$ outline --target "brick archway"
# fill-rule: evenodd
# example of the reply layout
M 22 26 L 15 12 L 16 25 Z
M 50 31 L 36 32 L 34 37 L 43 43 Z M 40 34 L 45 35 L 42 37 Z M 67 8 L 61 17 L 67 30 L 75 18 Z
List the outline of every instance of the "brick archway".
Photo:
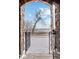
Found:
M 24 29 L 25 27 L 25 23 L 23 17 L 24 19 L 24 6 L 29 4 L 33 2 L 38 2 L 43 4 L 49 7 L 50 13 L 50 27 L 51 25 L 50 30 L 52 33 L 53 27 L 53 19 L 52 14 L 53 16 L 52 8 L 53 10 L 52 5 L 51 5 L 48 3 L 43 1 L 39 1 L 33 0 L 35 1 L 31 1 L 27 3 L 26 2 L 23 6 L 22 4 L 21 11 L 21 19 L 23 22 L 22 21 L 23 25 L 23 32 L 25 32 L 27 31 Z M 24 41 L 24 46 L 23 44 L 24 48 L 23 51 L 25 48 L 25 39 L 24 37 L 23 43 Z M 50 42 L 52 41 L 47 41 L 49 42 L 49 46 L 50 46 L 51 46 Z M 49 47 L 49 51 L 51 48 Z M 26 35 L 23 33 L 24 34 L 24 36 Z
M 20 54 L 22 54 L 23 48 L 24 47 L 20 44 L 23 43 L 23 36 L 24 36 L 23 32 L 24 34 L 23 29 L 20 28 L 25 28 L 21 25 L 24 25 L 22 20 L 21 19 L 22 18 L 18 18 L 20 19 L 19 23 L 19 35 L 20 33 L 19 38 L 20 38 L 19 41 L 19 48 Z M 56 9 L 55 14 L 57 11 L 57 13 L 55 17 L 58 22 L 56 22 L 56 24 L 59 23 L 59 18 L 57 15 L 59 15 L 59 11 L 58 10 L 60 9 L 59 4 L 60 3 L 59 0 L 42 0 L 45 1 L 51 4 L 54 2 L 54 3 L 56 7 Z M 20 0 L 19 7 L 28 2 L 32 0 Z M 59 31 L 59 26 L 60 28 L 59 24 L 58 24 L 56 28 L 56 30 L 58 31 L 57 34 Z M 18 15 L 21 16 L 21 14 Z M 59 36 L 59 34 L 56 35 Z M 58 37 L 57 40 L 59 39 Z

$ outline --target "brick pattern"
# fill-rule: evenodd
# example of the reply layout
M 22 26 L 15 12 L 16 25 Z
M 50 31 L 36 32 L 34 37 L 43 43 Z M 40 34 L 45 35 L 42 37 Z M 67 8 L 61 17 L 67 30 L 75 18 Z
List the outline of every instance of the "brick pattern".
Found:
M 56 8 L 55 9 L 55 13 L 56 25 L 56 37 L 55 35 L 56 43 L 55 41 L 56 44 L 55 49 L 56 47 L 59 52 L 60 50 L 60 5 L 56 3 L 55 4 Z
M 21 53 L 21 55 L 24 49 L 24 39 L 25 29 L 25 25 L 23 17 L 24 17 L 23 12 L 24 12 L 22 7 L 21 9 L 20 7 L 21 12 L 20 10 L 20 18 L 21 16 L 20 21 L 20 47 L 21 51 L 20 51 Z
M 56 31 L 55 35 L 52 34 L 51 36 L 51 40 L 52 44 L 51 43 L 52 50 L 53 52 L 54 47 L 56 51 L 57 49 L 57 52 L 60 52 L 60 5 L 57 3 L 53 2 L 53 3 L 55 6 L 55 25 L 56 27 L 55 31 Z M 54 46 L 54 44 L 55 44 L 55 45 Z

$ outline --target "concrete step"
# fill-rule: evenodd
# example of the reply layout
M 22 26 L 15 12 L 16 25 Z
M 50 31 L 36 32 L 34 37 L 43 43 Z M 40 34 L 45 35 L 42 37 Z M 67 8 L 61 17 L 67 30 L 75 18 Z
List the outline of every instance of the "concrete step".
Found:
M 37 53 L 39 54 L 36 53 L 32 53 L 34 54 L 26 54 L 25 58 L 22 59 L 53 59 L 52 54 L 43 54 Z

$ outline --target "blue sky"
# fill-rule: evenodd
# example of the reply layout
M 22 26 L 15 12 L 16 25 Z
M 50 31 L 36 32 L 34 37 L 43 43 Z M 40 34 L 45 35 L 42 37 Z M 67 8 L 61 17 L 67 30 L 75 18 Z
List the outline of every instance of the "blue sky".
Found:
M 32 23 L 30 24 L 34 24 L 35 22 L 35 16 L 36 10 L 41 9 L 43 12 L 42 16 L 43 14 L 42 18 L 44 18 L 45 26 L 43 23 L 42 25 L 43 21 L 39 21 L 37 24 L 36 28 L 48 28 L 50 25 L 50 20 L 51 20 L 49 16 L 51 15 L 50 12 L 51 14 L 50 9 L 51 8 L 47 5 L 40 2 L 33 2 L 24 6 L 25 7 L 25 11 L 24 14 L 25 18 L 24 18 L 26 22 L 28 21 Z M 47 24 L 47 25 L 46 26 L 46 24 Z

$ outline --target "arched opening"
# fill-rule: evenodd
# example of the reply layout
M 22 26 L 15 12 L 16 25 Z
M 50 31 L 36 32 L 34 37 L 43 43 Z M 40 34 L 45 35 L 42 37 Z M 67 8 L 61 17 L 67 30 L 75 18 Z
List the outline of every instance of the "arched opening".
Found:
M 21 12 L 22 14 L 21 19 L 25 20 L 24 21 L 25 31 L 25 42 L 24 46 L 25 48 L 23 49 L 27 50 L 26 53 L 47 53 L 47 54 L 51 53 L 52 49 L 51 51 L 51 39 L 50 32 L 52 31 L 53 25 L 52 9 L 51 5 L 46 2 L 42 1 L 30 1 L 32 2 L 25 3 L 21 8 Z M 29 33 L 31 34 L 28 34 Z
M 60 6 L 59 6 L 60 2 L 59 2 L 60 0 L 41 0 L 41 1 L 45 1 L 48 2 L 47 5 L 50 5 L 51 4 L 52 6 L 51 8 L 54 8 L 52 10 L 53 11 L 52 17 L 53 17 L 53 23 L 54 25 L 52 25 L 54 28 L 53 29 L 51 28 L 51 30 L 53 30 L 51 33 L 52 33 L 52 37 L 50 37 L 50 40 L 51 38 L 55 38 L 51 40 L 51 43 L 52 43 L 52 48 L 53 48 L 52 51 L 56 52 L 57 54 L 59 54 L 59 51 L 60 51 L 60 37 L 59 37 L 61 35 L 59 33 L 60 32 L 60 22 L 59 22 L 60 21 L 60 18 L 59 15 L 60 15 L 60 11 L 59 10 L 60 10 Z M 29 48 L 29 46 L 27 46 L 28 43 L 27 44 L 25 44 L 25 37 L 26 35 L 29 36 L 29 32 L 28 35 L 27 35 L 26 29 L 25 29 L 26 27 L 25 27 L 25 22 L 23 18 L 24 17 L 23 11 L 24 12 L 24 9 L 22 8 L 21 7 L 23 7 L 23 5 L 28 4 L 28 2 L 30 2 L 30 1 L 35 1 L 35 0 L 21 0 L 19 1 L 19 7 L 20 7 L 20 10 L 19 11 L 20 11 L 19 16 L 20 18 L 19 18 L 19 56 L 20 56 L 24 54 L 24 50 L 28 50 L 27 47 Z M 25 49 L 25 45 L 27 46 Z M 57 55 L 57 57 L 59 58 L 58 56 L 60 55 Z M 55 32 L 55 33 L 52 33 L 52 32 Z M 29 39 L 30 37 L 28 37 Z M 54 45 L 54 43 L 56 44 Z M 53 29 L 55 29 L 53 30 Z M 54 31 L 54 30 L 56 30 Z M 53 34 L 55 34 L 53 35 Z M 28 40 L 28 41 L 30 41 Z M 55 49 L 53 50 L 53 49 Z M 55 51 L 55 50 L 57 50 Z M 37 0 L 36 0 L 37 1 Z M 49 3 L 49 4 L 48 4 Z M 25 33 L 26 33 L 26 34 Z M 26 37 L 27 38 L 27 37 Z M 30 45 L 30 44 L 29 44 Z M 55 53 L 54 53 L 55 54 Z

